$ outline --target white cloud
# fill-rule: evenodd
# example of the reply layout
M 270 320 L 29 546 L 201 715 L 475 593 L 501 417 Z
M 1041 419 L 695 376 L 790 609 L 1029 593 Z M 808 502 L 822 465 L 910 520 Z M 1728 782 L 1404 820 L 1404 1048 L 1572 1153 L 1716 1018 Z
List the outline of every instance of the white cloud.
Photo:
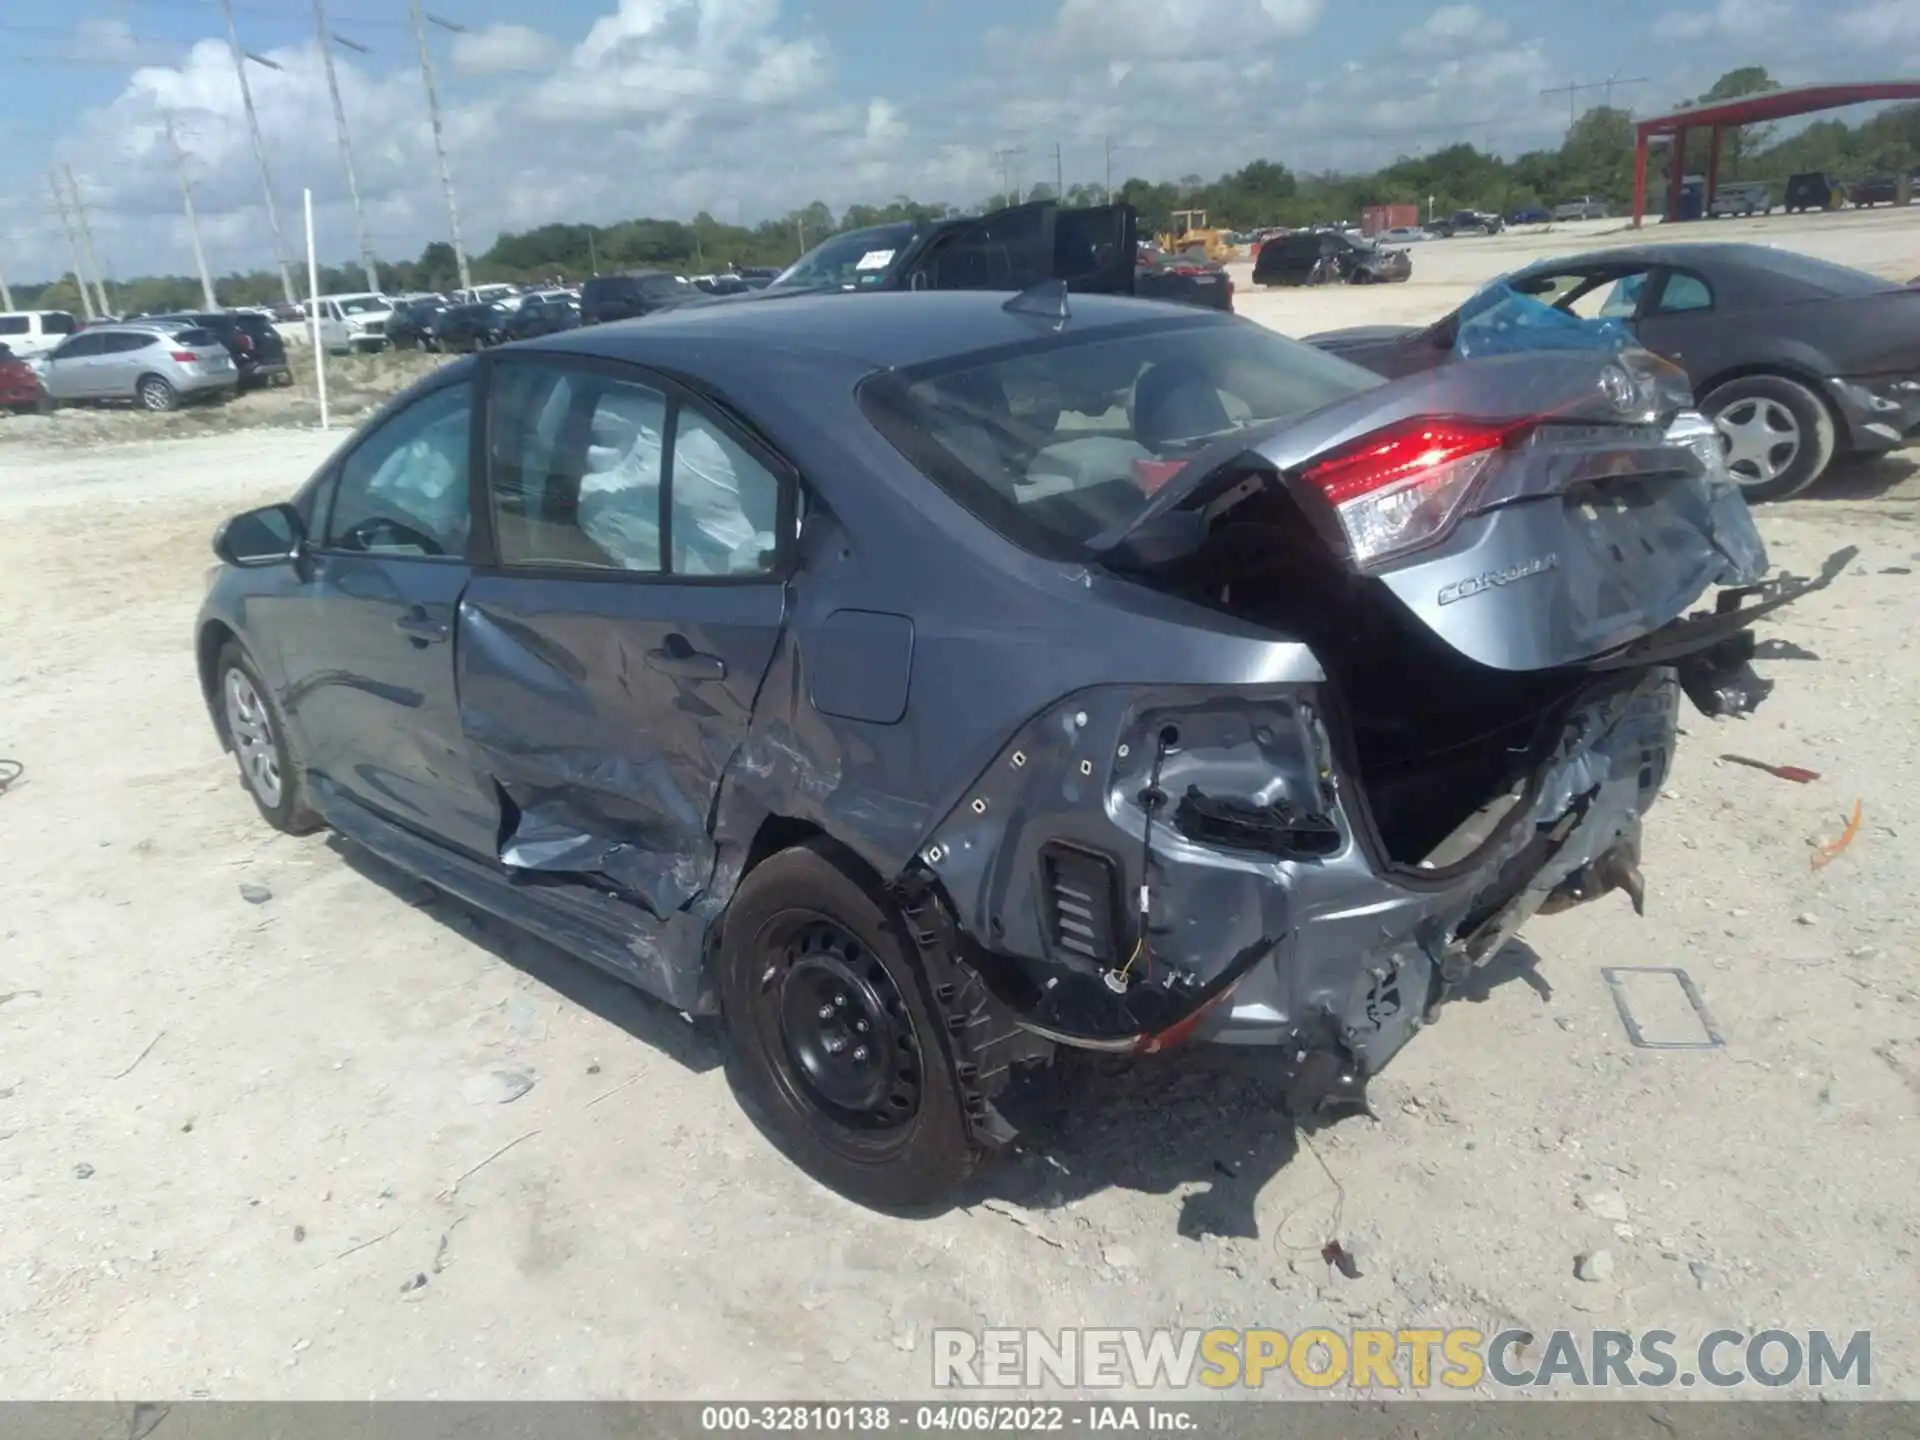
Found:
M 1805 29 L 1806 17 L 1796 17 L 1793 0 L 1723 0 L 1711 10 L 1678 10 L 1661 15 L 1652 26 L 1654 38 L 1690 43 L 1710 39 L 1737 43 L 1743 47 L 1742 53 L 1756 53 L 1774 40 L 1784 38 L 1796 30 L 1803 51 L 1807 36 L 1816 32 Z M 1728 69 L 1738 62 L 1729 57 Z
M 1505 23 L 1470 4 L 1455 4 L 1436 9 L 1419 25 L 1403 34 L 1400 41 L 1401 49 L 1410 55 L 1444 58 L 1466 55 L 1497 45 L 1506 39 L 1509 30 Z
M 135 39 L 130 27 L 124 20 L 94 18 L 81 20 L 75 30 L 76 54 L 109 61 L 132 62 L 138 55 L 141 46 Z
M 1877 0 L 1842 12 L 1837 23 L 1837 31 L 1846 41 L 1863 49 L 1881 53 L 1891 50 L 1897 52 L 1899 62 L 1911 62 L 1920 47 L 1920 0 Z
M 1237 54 L 1310 33 L 1320 19 L 1324 0 L 1186 0 L 1180 4 L 1162 0 L 1062 0 L 1053 25 L 1052 38 L 1058 51 L 1096 60 L 1161 60 Z
M 541 71 L 552 65 L 563 49 L 558 41 L 540 32 L 520 24 L 497 24 L 456 36 L 452 48 L 453 67 L 464 74 L 495 75 Z

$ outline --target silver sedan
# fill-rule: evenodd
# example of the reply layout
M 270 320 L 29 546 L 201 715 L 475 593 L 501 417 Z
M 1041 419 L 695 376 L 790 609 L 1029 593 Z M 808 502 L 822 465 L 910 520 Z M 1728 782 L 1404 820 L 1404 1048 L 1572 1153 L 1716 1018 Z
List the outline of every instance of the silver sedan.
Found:
M 56 401 L 133 400 L 151 411 L 170 411 L 189 398 L 208 398 L 233 392 L 239 378 L 230 354 L 213 331 L 157 323 L 92 326 L 66 339 L 47 358 L 41 376 L 49 396 Z

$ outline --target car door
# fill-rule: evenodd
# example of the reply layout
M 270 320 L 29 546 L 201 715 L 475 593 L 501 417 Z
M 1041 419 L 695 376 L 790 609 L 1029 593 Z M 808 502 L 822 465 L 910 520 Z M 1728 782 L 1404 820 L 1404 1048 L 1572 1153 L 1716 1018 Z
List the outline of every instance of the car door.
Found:
M 1704 273 L 1668 266 L 1658 271 L 1647 286 L 1635 324 L 1637 338 L 1649 349 L 1687 370 L 1697 383 L 1710 378 L 1741 359 L 1750 357 L 1732 353 L 1726 343 L 1728 327 L 1721 323 L 1714 290 Z
M 100 357 L 93 362 L 94 393 L 103 397 L 126 398 L 133 395 L 138 381 L 144 374 L 151 373 L 165 339 L 153 333 L 122 331 L 105 333 Z
M 471 373 L 419 395 L 367 432 L 339 459 L 314 514 L 317 542 L 309 546 L 305 614 L 282 643 L 289 716 L 304 739 L 309 768 L 343 796 L 404 826 L 476 855 L 491 856 L 499 817 L 493 792 L 471 764 L 461 729 L 455 688 L 453 644 L 457 604 L 470 579 L 470 457 L 475 405 Z
M 1126 295 L 1134 293 L 1137 256 L 1137 216 L 1132 207 L 1124 204 L 1076 209 L 1060 209 L 1054 217 L 1051 277 L 1063 280 L 1070 291 Z
M 574 875 L 610 885 L 665 919 L 707 886 L 716 860 L 708 824 L 724 774 L 747 732 L 754 701 L 783 625 L 797 479 L 783 463 L 693 395 L 636 367 L 582 357 L 507 351 L 488 357 L 484 523 L 491 552 L 461 601 L 455 650 L 462 717 L 469 743 L 505 797 L 499 857 L 509 867 Z
M 1052 202 L 1037 202 L 998 210 L 932 240 L 904 282 L 909 289 L 1020 291 L 1049 278 L 1054 274 L 1056 221 L 1060 206 Z
M 49 354 L 44 382 L 50 396 L 57 400 L 85 399 L 97 394 L 95 366 L 101 357 L 105 337 L 97 332 L 82 332 L 61 343 Z

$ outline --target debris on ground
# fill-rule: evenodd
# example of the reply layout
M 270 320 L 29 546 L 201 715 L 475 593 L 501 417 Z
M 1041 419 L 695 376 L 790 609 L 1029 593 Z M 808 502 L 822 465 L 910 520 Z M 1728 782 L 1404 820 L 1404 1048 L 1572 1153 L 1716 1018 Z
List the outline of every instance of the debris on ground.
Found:
M 256 905 L 263 904 L 272 899 L 272 892 L 267 886 L 254 883 L 243 883 L 238 887 L 241 898 L 248 903 Z
M 1581 1255 L 1576 1259 L 1575 1274 L 1579 1280 L 1589 1283 L 1601 1283 L 1613 1277 L 1615 1266 L 1611 1252 L 1603 1248 Z
M 527 1094 L 535 1083 L 534 1078 L 525 1072 L 512 1070 L 494 1070 L 470 1078 L 462 1088 L 463 1097 L 475 1105 L 512 1103 Z
M 1719 758 L 1726 762 L 1757 769 L 1781 779 L 1803 784 L 1821 779 L 1819 772 L 1799 766 L 1783 764 L 1773 764 L 1749 757 L 1735 754 L 1724 754 Z
M 1850 816 L 1841 833 L 1835 840 L 1818 845 L 1811 859 L 1812 870 L 1822 870 L 1845 851 L 1858 833 L 1862 820 L 1862 801 L 1856 800 Z
M 1362 1274 L 1356 1254 L 1338 1239 L 1330 1239 L 1322 1248 L 1321 1257 L 1330 1266 L 1337 1270 L 1347 1279 L 1360 1279 Z
M 85 1180 L 90 1178 L 96 1173 L 94 1168 L 90 1163 L 80 1162 L 73 1167 L 72 1174 L 77 1180 Z

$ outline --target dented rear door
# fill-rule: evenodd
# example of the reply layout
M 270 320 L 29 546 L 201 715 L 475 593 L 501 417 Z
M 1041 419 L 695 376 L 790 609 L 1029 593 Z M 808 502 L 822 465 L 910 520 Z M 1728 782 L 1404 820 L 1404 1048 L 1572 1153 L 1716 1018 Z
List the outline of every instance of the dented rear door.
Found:
M 666 917 L 702 892 L 713 868 L 710 816 L 779 636 L 785 605 L 783 535 L 791 533 L 792 480 L 777 462 L 676 386 L 627 365 L 531 352 L 491 357 L 488 390 L 487 492 L 490 563 L 475 576 L 460 606 L 457 679 L 463 728 L 480 766 L 492 775 L 504 802 L 498 857 L 507 867 L 601 881 Z

